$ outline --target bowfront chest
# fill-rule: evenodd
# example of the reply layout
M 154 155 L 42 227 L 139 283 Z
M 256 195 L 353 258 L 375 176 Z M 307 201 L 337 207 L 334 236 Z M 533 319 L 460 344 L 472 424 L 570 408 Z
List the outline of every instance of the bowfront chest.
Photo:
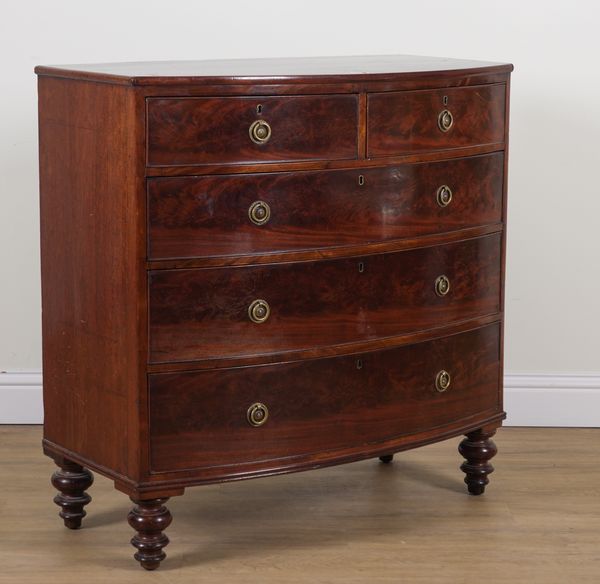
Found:
M 496 450 L 491 438 L 504 418 L 502 399 L 503 308 L 509 79 L 512 65 L 443 59 L 390 56 L 279 60 L 134 63 L 38 68 L 45 424 L 44 450 L 59 466 L 52 478 L 66 527 L 80 528 L 95 471 L 109 478 L 135 502 L 129 517 L 137 559 L 145 569 L 155 569 L 163 559 L 171 516 L 165 503 L 191 486 L 297 471 L 375 457 L 388 464 L 396 452 L 464 434 L 459 448 L 469 493 L 483 494 Z

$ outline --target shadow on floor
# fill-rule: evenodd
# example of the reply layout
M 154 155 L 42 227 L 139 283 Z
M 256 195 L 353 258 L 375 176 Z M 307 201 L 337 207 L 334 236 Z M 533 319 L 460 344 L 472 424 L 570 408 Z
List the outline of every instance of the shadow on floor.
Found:
M 237 484 L 214 485 L 188 489 L 184 496 L 171 499 L 168 504 L 175 521 L 167 533 L 172 535 L 176 528 L 179 555 L 161 566 L 161 571 L 179 569 L 182 563 L 189 566 L 207 564 L 236 556 L 243 557 L 289 547 L 302 548 L 344 544 L 364 537 L 366 532 L 372 535 L 396 534 L 399 538 L 438 525 L 448 506 L 448 497 L 432 497 L 432 491 L 442 490 L 467 498 L 458 464 L 437 470 L 432 466 L 401 459 L 398 455 L 392 465 L 384 465 L 376 461 L 366 461 L 318 471 L 247 481 Z M 127 510 L 121 507 L 95 513 L 91 510 L 86 522 L 88 528 L 126 521 Z M 410 493 L 411 508 L 402 507 L 403 494 Z M 430 504 L 432 500 L 440 500 L 439 508 Z

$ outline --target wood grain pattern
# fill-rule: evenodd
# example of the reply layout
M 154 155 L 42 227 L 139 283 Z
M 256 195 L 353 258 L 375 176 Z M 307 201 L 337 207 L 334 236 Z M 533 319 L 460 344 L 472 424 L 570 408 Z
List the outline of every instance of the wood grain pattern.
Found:
M 293 264 L 193 270 L 157 270 L 149 272 L 149 296 L 150 362 L 191 360 L 240 355 L 268 354 L 304 348 L 326 346 L 385 337 L 497 312 L 499 307 L 500 268 L 500 235 L 489 236 L 454 244 L 360 258 Z M 248 318 L 248 308 L 255 299 L 267 300 L 272 313 L 266 322 L 257 325 Z M 434 289 L 435 279 L 444 273 L 451 281 L 451 291 L 446 297 L 437 296 Z
M 151 467 L 155 472 L 209 466 L 221 466 L 222 473 L 227 474 L 230 465 L 264 461 L 273 466 L 274 459 L 345 448 L 359 442 L 372 443 L 446 424 L 478 413 L 497 409 L 499 342 L 498 325 L 491 326 L 452 337 L 381 352 L 279 365 L 193 373 L 152 375 L 149 382 L 150 408 Z M 247 409 L 256 401 L 268 406 L 269 417 L 262 427 L 251 427 L 246 418 Z M 443 394 L 435 389 L 435 376 L 442 368 L 451 372 L 451 385 Z
M 173 166 L 191 164 L 268 162 L 325 159 L 352 159 L 358 156 L 358 95 L 339 95 L 335 96 L 242 97 L 167 99 L 150 98 L 147 102 L 147 146 L 149 166 Z M 249 136 L 249 128 L 255 120 L 264 120 L 271 126 L 272 134 L 267 143 L 255 144 Z
M 419 163 L 377 168 L 359 168 L 354 170 L 272 173 L 155 179 L 148 179 L 149 259 L 234 256 L 363 244 L 444 232 L 499 222 L 501 218 L 503 178 L 503 153 L 429 163 Z M 258 226 L 249 221 L 248 210 L 254 201 L 263 201 L 270 207 L 271 217 L 266 224 Z M 446 207 L 441 207 L 435 198 L 440 185 L 448 185 L 453 191 L 452 202 Z
M 369 94 L 368 99 L 368 157 L 376 157 L 418 152 L 429 150 L 444 149 L 502 142 L 504 138 L 505 84 L 498 84 L 464 88 L 445 88 L 440 90 Z M 438 126 L 438 114 L 447 108 L 452 114 L 455 121 L 449 131 L 443 133 Z
M 392 336 L 372 339 L 365 339 L 340 345 L 326 346 L 312 346 L 308 348 L 289 351 L 285 352 L 284 357 L 286 362 L 307 359 L 329 357 L 388 349 L 449 336 L 501 321 L 503 313 L 490 314 L 434 326 L 431 328 L 408 332 Z M 266 355 L 258 353 L 244 356 L 234 355 L 212 358 L 191 363 L 187 361 L 173 362 L 149 363 L 147 369 L 149 373 L 154 373 L 225 368 L 262 364 L 277 363 L 281 361 L 282 356 L 279 352 Z
M 452 158 L 459 158 L 504 151 L 505 143 L 498 143 L 472 146 L 443 150 L 434 150 L 417 153 L 375 158 L 359 158 L 352 160 L 312 160 L 297 162 L 273 162 L 266 165 L 262 163 L 217 164 L 197 165 L 145 167 L 145 176 L 149 178 L 156 177 L 169 177 L 182 176 L 245 174 L 253 173 L 335 169 L 345 169 L 380 168 L 387 165 L 397 165 L 418 162 L 432 162 L 446 160 Z
M 146 263 L 148 269 L 171 269 L 216 267 L 279 264 L 341 258 L 378 255 L 382 253 L 395 252 L 462 241 L 503 231 L 505 225 L 501 222 L 451 231 L 384 241 L 340 246 L 334 246 L 309 250 L 294 250 L 282 252 L 272 252 L 259 254 L 222 256 L 149 260 Z
M 135 406 L 145 385 L 143 353 L 146 341 L 139 316 L 145 285 L 145 271 L 142 233 L 145 222 L 143 198 L 139 197 L 142 179 L 137 157 L 134 91 L 121 87 L 41 77 L 39 83 L 40 185 L 43 357 L 45 438 L 72 450 L 120 473 L 136 476 L 139 471 L 139 418 Z

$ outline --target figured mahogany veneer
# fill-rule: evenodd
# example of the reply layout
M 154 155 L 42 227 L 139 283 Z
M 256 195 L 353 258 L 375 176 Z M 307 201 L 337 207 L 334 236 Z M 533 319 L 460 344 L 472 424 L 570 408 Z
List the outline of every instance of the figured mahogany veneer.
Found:
M 394 253 L 335 260 L 260 266 L 183 270 L 158 270 L 149 272 L 149 310 L 150 362 L 211 359 L 220 356 L 243 356 L 349 343 L 367 339 L 388 337 L 412 331 L 430 328 L 498 312 L 500 301 L 500 276 L 501 236 L 496 234 L 468 241 Z M 270 307 L 270 316 L 264 323 L 254 323 L 248 316 L 249 305 L 256 299 L 266 300 Z M 450 280 L 450 291 L 444 296 L 436 295 L 435 282 L 443 274 Z
M 387 156 L 500 142 L 504 142 L 505 92 L 505 84 L 497 84 L 463 88 L 448 88 L 436 90 L 381 93 L 368 95 L 368 113 L 367 140 L 369 157 Z M 453 123 L 447 131 L 441 131 L 439 125 L 439 114 L 447 109 L 452 115 Z
M 348 170 L 203 176 L 199 177 L 158 178 L 148 179 L 148 255 L 150 259 L 214 257 L 324 248 L 387 241 L 501 222 L 504 159 L 502 152 L 484 155 L 430 163 L 420 163 Z M 256 200 L 269 205 L 270 217 L 266 223 L 258 225 L 250 221 L 248 211 Z M 446 206 L 440 206 L 437 193 L 444 185 L 452 190 L 452 198 Z
M 93 470 L 111 478 L 135 503 L 129 517 L 137 561 L 151 571 L 163 561 L 171 515 L 165 503 L 188 487 L 303 470 L 369 458 L 391 464 L 394 453 L 465 433 L 460 449 L 468 492 L 479 496 L 488 483 L 496 448 L 491 438 L 503 420 L 502 377 L 508 102 L 511 65 L 424 57 L 371 57 L 38 67 L 44 383 L 44 450 L 59 466 L 52 480 L 64 525 L 77 529 L 89 508 Z
M 161 99 L 153 98 L 147 100 L 147 153 L 149 166 L 288 161 L 319 159 L 351 159 L 357 157 L 358 130 L 358 97 L 354 95 L 339 96 L 234 97 L 212 98 Z M 272 133 L 267 142 L 258 144 L 249 139 L 250 126 L 257 120 L 264 120 L 270 125 Z
M 405 434 L 416 433 L 483 412 L 497 413 L 499 405 L 499 326 L 495 324 L 484 328 L 440 339 L 385 351 L 275 365 L 194 372 L 151 375 L 149 380 L 151 445 L 151 469 L 156 472 L 257 462 L 272 466 L 274 459 L 283 458 L 280 464 L 287 465 L 293 457 L 322 452 L 335 459 L 336 451 L 363 442 L 389 440 Z M 268 406 L 269 418 L 260 430 L 249 426 L 246 417 L 247 409 L 256 401 Z M 451 375 L 451 384 L 445 392 L 439 392 L 435 385 L 436 373 L 446 367 Z

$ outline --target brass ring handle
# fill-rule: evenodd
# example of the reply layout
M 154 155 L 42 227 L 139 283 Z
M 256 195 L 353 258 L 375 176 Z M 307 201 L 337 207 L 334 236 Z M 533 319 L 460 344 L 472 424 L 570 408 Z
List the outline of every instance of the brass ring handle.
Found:
M 269 416 L 269 412 L 267 406 L 258 402 L 253 404 L 248 408 L 247 413 L 247 419 L 250 424 L 255 427 L 259 427 L 266 423 Z
M 438 118 L 438 126 L 441 131 L 445 132 L 449 131 L 452 126 L 454 121 L 452 113 L 446 109 L 439 113 Z
M 249 208 L 248 213 L 249 218 L 251 222 L 258 226 L 266 224 L 269 221 L 271 214 L 270 206 L 266 202 L 258 200 L 252 203 Z
M 453 194 L 451 188 L 447 185 L 441 185 L 437 191 L 437 202 L 440 207 L 445 207 L 449 205 L 452 200 Z
M 248 309 L 248 314 L 251 321 L 258 324 L 265 322 L 269 318 L 270 314 L 270 309 L 269 305 L 266 301 L 261 299 L 253 300 Z
M 446 370 L 442 370 L 437 373 L 435 380 L 435 386 L 437 391 L 441 393 L 445 392 L 450 386 L 451 382 L 451 376 Z
M 448 294 L 450 290 L 450 282 L 448 277 L 444 275 L 440 275 L 435 282 L 435 291 L 438 296 L 442 297 Z
M 250 125 L 249 130 L 249 134 L 252 141 L 257 144 L 262 144 L 266 143 L 270 139 L 272 132 L 270 125 L 264 120 L 256 120 Z

